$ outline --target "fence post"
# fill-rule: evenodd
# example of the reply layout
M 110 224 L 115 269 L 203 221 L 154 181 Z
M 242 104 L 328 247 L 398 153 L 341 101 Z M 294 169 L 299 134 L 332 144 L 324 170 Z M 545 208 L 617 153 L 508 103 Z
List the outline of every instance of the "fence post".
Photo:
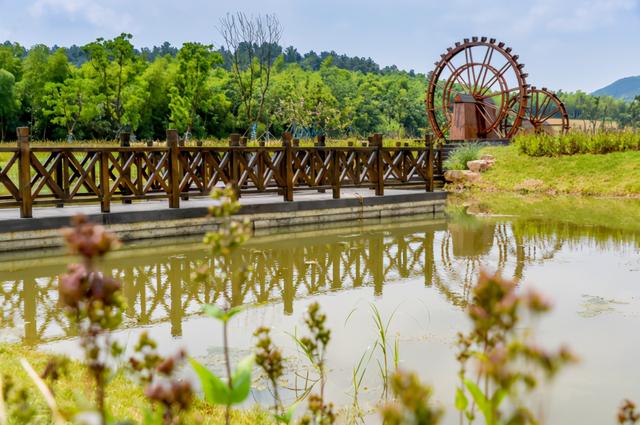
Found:
M 383 145 L 383 139 L 382 134 L 376 132 L 371 139 L 371 141 L 376 147 L 376 181 L 375 192 L 376 196 L 384 196 L 384 170 L 383 151 L 382 153 Z
M 326 145 L 326 136 L 323 134 L 317 136 L 317 141 L 316 146 L 319 148 L 324 148 Z M 326 154 L 324 150 L 319 150 L 318 153 L 320 160 L 321 158 L 322 164 L 322 168 L 324 168 L 324 166 L 326 158 Z M 326 193 L 325 189 L 318 189 L 318 193 Z M 325 185 L 326 183 L 323 178 L 323 181 L 320 181 L 320 185 Z
M 425 143 L 428 150 L 427 157 L 427 174 L 426 191 L 431 192 L 434 190 L 434 183 L 433 179 L 435 154 L 433 146 L 433 139 L 431 134 L 427 133 L 425 139 Z
M 332 193 L 333 199 L 340 199 L 340 181 L 339 156 L 339 148 L 331 148 L 330 154 L 332 155 L 331 160 L 331 174 Z
M 170 191 L 169 196 L 169 208 L 180 208 L 180 176 L 179 157 L 178 138 L 179 138 L 177 130 L 173 129 L 167 129 L 167 142 L 169 157 L 169 187 Z
M 100 152 L 100 179 L 101 201 L 101 213 L 110 213 L 110 203 L 111 193 L 110 186 L 109 163 L 108 165 L 109 157 L 109 153 L 106 149 Z
M 285 147 L 284 170 L 285 185 L 284 192 L 284 201 L 293 201 L 293 162 L 292 139 L 292 135 L 288 132 L 284 132 L 282 138 L 283 136 L 283 146 Z
M 230 136 L 229 145 L 232 149 L 230 151 L 231 159 L 230 168 L 231 166 L 230 172 L 231 186 L 234 192 L 237 199 L 241 196 L 239 184 L 240 173 L 239 168 L 239 157 L 238 153 L 235 148 L 241 146 L 241 135 L 237 133 L 231 133 Z
M 129 159 L 130 153 L 120 152 L 120 164 L 124 171 L 124 175 L 126 180 L 131 181 L 131 168 L 124 170 L 124 168 Z M 121 132 L 119 136 L 120 144 L 120 148 L 126 148 L 130 147 L 130 133 L 126 132 Z M 121 194 L 124 196 L 132 194 L 129 190 L 126 185 L 121 185 Z M 123 199 L 122 202 L 124 204 L 131 204 L 131 199 Z
M 20 207 L 20 218 L 32 218 L 31 178 L 30 168 L 31 168 L 30 156 L 29 133 L 29 127 L 19 127 L 17 130 L 17 141 L 19 152 L 19 183 Z
M 240 139 L 241 135 L 237 133 L 231 133 L 229 136 L 230 140 L 229 141 L 229 146 L 232 147 L 240 146 Z

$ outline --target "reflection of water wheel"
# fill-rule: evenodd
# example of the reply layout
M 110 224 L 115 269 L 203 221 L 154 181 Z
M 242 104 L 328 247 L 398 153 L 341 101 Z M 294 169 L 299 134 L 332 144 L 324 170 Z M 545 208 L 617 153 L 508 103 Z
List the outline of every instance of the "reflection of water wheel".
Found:
M 478 223 L 474 226 L 463 225 L 456 223 L 449 223 L 448 229 L 452 239 L 452 253 L 455 258 L 475 258 L 486 255 L 491 251 L 494 243 L 495 225 L 491 224 Z
M 501 42 L 497 44 L 495 39 L 473 37 L 471 40 L 465 39 L 463 43 L 457 43 L 442 56 L 431 75 L 426 95 L 426 109 L 428 118 L 435 135 L 443 139 L 453 128 L 455 133 L 454 115 L 465 116 L 462 120 L 476 138 L 494 137 L 507 138 L 515 134 L 525 114 L 526 100 L 528 87 L 525 80 L 527 76 L 523 71 L 524 64 L 518 64 L 518 55 L 511 55 L 511 49 Z M 508 103 L 515 98 L 519 107 L 515 113 L 511 127 L 505 131 L 501 124 L 510 112 Z
M 529 131 L 538 134 L 546 133 L 549 134 L 565 134 L 569 129 L 569 117 L 565 107 L 561 100 L 552 92 L 545 88 L 539 89 L 535 87 L 530 88 L 525 105 L 525 115 L 520 126 L 520 131 Z M 501 128 L 506 132 L 510 131 L 521 108 L 520 101 L 515 95 L 509 101 L 509 110 L 503 121 Z

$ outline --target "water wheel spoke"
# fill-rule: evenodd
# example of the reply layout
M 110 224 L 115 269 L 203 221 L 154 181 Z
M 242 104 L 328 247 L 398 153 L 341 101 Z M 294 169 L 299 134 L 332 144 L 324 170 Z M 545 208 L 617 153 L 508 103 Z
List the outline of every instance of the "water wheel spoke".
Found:
M 480 96 L 484 95 L 495 83 L 499 81 L 499 79 L 503 77 L 504 75 L 512 66 L 511 62 L 508 62 L 500 68 L 497 73 L 493 75 L 493 76 L 489 81 L 486 86 L 481 87 L 481 91 L 479 93 Z
M 482 80 L 480 83 L 479 87 L 483 87 L 485 83 L 489 67 L 488 67 L 491 62 L 493 55 L 494 50 L 493 47 L 488 47 L 487 51 L 483 60 L 482 65 L 481 72 L 484 71 L 483 75 Z M 479 80 L 479 75 L 478 78 Z M 478 93 L 473 93 L 476 94 Z
M 560 112 L 560 108 L 557 106 L 550 112 L 552 113 L 545 115 L 542 119 L 541 117 L 540 122 L 544 122 L 553 117 L 556 113 Z
M 546 96 L 546 97 L 543 101 L 543 106 L 541 107 L 538 106 L 536 110 L 536 118 L 540 118 L 542 116 L 546 114 L 547 109 L 552 101 L 552 97 L 550 96 Z M 539 99 L 539 96 L 536 97 Z
M 468 84 L 465 83 L 464 79 L 461 78 L 459 70 L 456 70 L 451 63 L 447 62 L 447 67 L 451 70 L 452 74 L 449 78 L 449 81 L 452 77 L 455 78 L 462 87 L 464 89 L 465 87 L 467 92 L 471 93 L 471 89 Z

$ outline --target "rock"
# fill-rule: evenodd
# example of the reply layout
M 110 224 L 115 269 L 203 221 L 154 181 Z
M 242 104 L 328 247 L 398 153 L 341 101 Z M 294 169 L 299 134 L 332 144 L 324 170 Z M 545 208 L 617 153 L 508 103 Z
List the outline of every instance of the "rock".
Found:
M 467 170 L 448 170 L 444 172 L 444 177 L 447 182 L 455 183 L 459 183 L 474 182 L 478 181 L 481 177 L 480 173 Z
M 495 161 L 496 161 L 494 156 L 489 154 L 483 154 L 482 156 L 481 154 L 480 160 L 482 160 L 495 163 Z
M 526 192 L 536 192 L 541 191 L 544 187 L 544 181 L 537 179 L 525 179 L 519 184 L 515 186 L 515 190 Z
M 470 171 L 477 172 L 475 173 L 483 172 L 489 169 L 492 164 L 489 162 L 485 160 L 475 160 L 473 161 L 468 161 L 466 165 Z

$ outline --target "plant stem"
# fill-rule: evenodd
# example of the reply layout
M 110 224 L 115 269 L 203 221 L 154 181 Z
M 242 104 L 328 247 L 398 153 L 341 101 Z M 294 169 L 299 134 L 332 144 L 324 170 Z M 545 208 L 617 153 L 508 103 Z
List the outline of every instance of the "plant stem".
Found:
M 228 337 L 228 322 L 224 320 L 223 325 L 223 346 L 228 382 L 228 386 L 231 391 L 233 385 L 232 381 L 230 360 L 229 356 Z M 230 414 L 231 406 L 227 404 L 225 412 L 225 421 L 226 425 L 230 425 Z

